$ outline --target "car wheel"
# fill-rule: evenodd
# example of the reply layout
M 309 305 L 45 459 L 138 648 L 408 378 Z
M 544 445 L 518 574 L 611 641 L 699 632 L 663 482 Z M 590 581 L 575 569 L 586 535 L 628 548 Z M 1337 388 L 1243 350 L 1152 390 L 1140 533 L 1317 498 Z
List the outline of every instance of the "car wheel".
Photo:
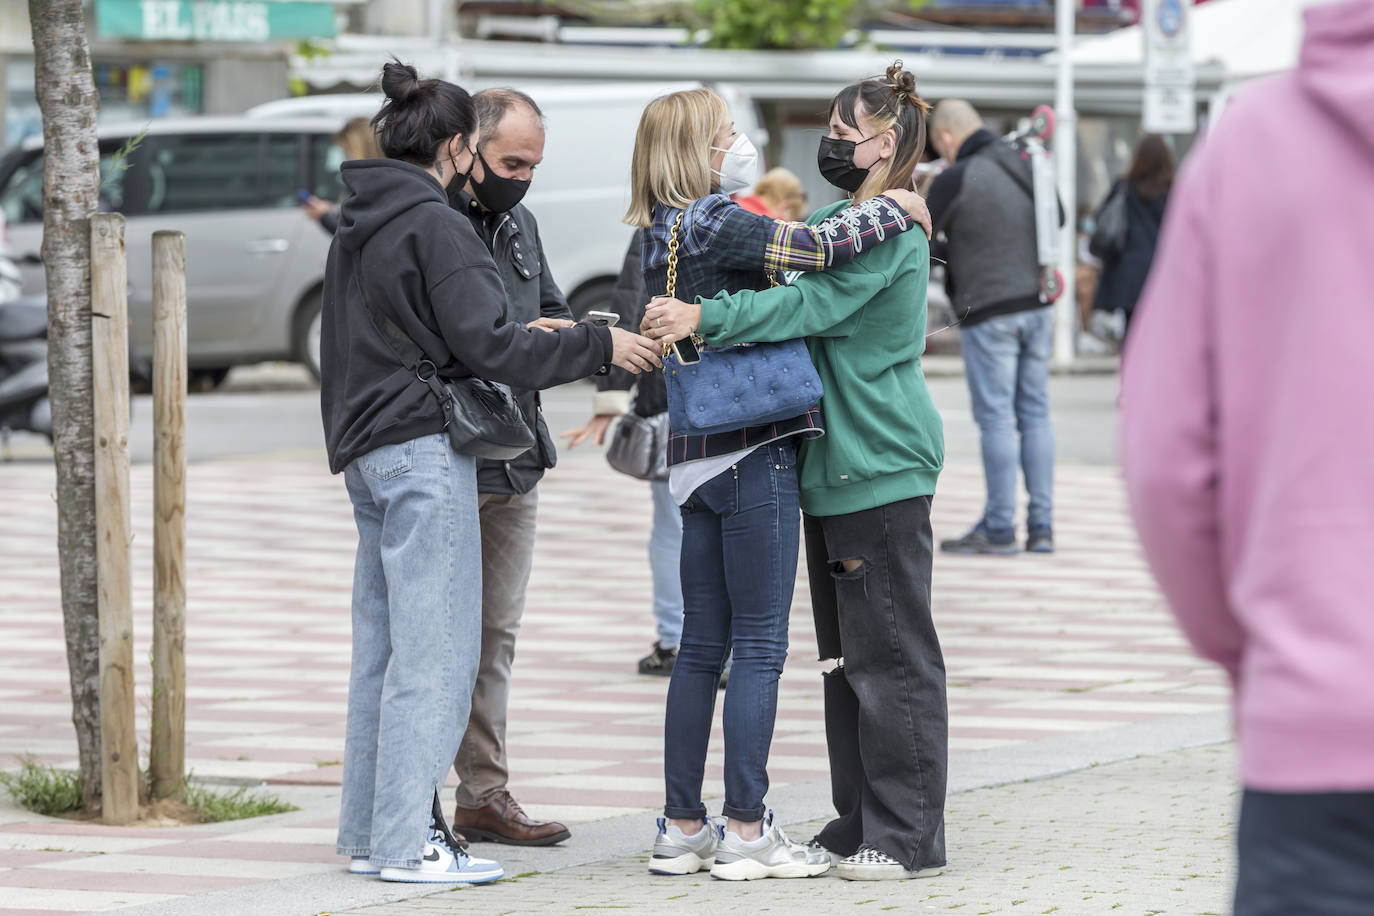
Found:
M 569 299 L 569 304 L 574 320 L 581 321 L 590 310 L 614 311 L 612 306 L 615 283 L 614 278 L 604 278 L 584 283 Z
M 299 362 L 303 363 L 317 382 L 320 378 L 320 364 L 322 300 L 318 291 L 306 297 L 298 307 L 294 325 L 295 355 Z

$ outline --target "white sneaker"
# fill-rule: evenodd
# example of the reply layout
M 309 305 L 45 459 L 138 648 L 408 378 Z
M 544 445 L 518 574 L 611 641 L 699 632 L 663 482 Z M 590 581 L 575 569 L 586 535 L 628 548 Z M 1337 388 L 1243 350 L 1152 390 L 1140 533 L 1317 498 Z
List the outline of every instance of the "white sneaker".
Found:
M 745 841 L 732 832 L 724 831 L 711 872 L 713 877 L 725 880 L 752 880 L 764 878 L 793 878 L 818 876 L 829 870 L 831 863 L 828 853 L 811 851 L 807 846 L 791 841 L 775 822 L 771 810 L 762 822 L 763 832 L 758 840 Z
M 649 871 L 653 874 L 678 876 L 692 874 L 712 868 L 720 838 L 720 828 L 708 820 L 696 834 L 686 835 L 679 827 L 668 825 L 665 818 L 658 818 L 659 832 L 655 840 Z
M 381 881 L 409 883 L 457 884 L 480 884 L 492 882 L 505 876 L 501 865 L 496 861 L 471 857 L 464 845 L 458 843 L 449 829 L 436 792 L 433 803 L 429 836 L 419 866 L 415 868 L 388 866 L 380 868 Z
M 389 866 L 380 868 L 380 877 L 382 881 L 409 883 L 466 884 L 482 884 L 498 880 L 505 875 L 499 862 L 471 857 L 462 846 L 454 849 L 443 843 L 430 842 L 426 845 L 420 865 L 416 868 Z
M 937 866 L 913 871 L 906 869 L 904 865 L 874 846 L 864 845 L 855 854 L 841 861 L 836 868 L 836 875 L 843 879 L 864 881 L 893 880 L 932 877 L 942 873 L 945 866 Z
M 347 870 L 349 874 L 364 875 L 377 875 L 381 872 L 378 866 L 372 865 L 368 856 L 354 856 L 350 858 Z

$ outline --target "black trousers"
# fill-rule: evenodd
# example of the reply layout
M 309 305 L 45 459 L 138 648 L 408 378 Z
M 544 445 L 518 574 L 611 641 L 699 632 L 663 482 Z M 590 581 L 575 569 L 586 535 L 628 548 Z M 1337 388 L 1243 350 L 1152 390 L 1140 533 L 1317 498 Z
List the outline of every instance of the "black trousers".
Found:
M 1238 831 L 1238 869 L 1234 916 L 1367 916 L 1374 913 L 1374 792 L 1304 793 L 1271 793 L 1246 789 L 1243 796 Z
M 932 532 L 930 522 L 931 497 L 906 500 L 843 516 L 804 517 L 805 537 L 812 601 L 821 660 L 843 658 L 843 665 L 823 676 L 826 729 L 834 804 L 838 814 L 817 836 L 827 849 L 848 857 L 864 844 L 875 846 L 912 870 L 945 865 L 944 810 L 947 778 L 948 724 L 944 662 L 931 614 Z M 845 560 L 861 562 L 853 571 L 844 571 Z

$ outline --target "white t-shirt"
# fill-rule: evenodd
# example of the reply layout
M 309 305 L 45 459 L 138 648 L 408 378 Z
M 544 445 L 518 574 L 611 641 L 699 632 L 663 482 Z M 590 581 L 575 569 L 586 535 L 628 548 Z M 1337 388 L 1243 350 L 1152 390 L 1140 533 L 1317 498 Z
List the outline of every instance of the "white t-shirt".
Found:
M 724 455 L 694 460 L 673 465 L 670 469 L 669 485 L 671 495 L 677 505 L 681 506 L 687 501 L 697 488 L 743 460 L 760 446 L 755 446 Z

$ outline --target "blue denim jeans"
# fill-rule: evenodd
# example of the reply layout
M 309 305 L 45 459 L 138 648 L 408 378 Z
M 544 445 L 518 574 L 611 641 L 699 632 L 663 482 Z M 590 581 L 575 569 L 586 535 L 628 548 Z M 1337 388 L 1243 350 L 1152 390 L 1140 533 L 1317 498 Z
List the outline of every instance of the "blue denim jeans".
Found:
M 481 644 L 481 566 L 475 460 L 453 452 L 444 433 L 378 448 L 347 465 L 344 473 L 359 535 L 352 601 L 352 654 L 338 846 L 341 855 L 366 856 L 377 866 L 418 867 L 425 845 L 433 800 L 453 761 L 468 718 Z
M 1049 363 L 1052 351 L 1054 309 L 1046 307 L 992 318 L 964 328 L 960 337 L 974 419 L 979 428 L 987 492 L 983 521 L 992 534 L 1002 536 L 1014 531 L 1018 455 L 1029 495 L 1028 526 L 1032 529 L 1053 527 L 1053 475 L 1055 446 L 1049 408 Z
M 668 480 L 656 480 L 651 482 L 654 515 L 649 545 L 649 556 L 653 582 L 653 611 L 656 622 L 658 642 L 663 649 L 675 649 L 680 645 L 683 623 L 683 601 L 680 574 L 680 560 L 683 524 L 681 514 L 671 495 Z
M 682 639 L 668 692 L 665 727 L 665 817 L 692 819 L 706 816 L 701 790 L 720 674 L 733 643 L 734 660 L 724 702 L 725 815 L 744 821 L 762 820 L 768 783 L 767 764 L 776 713 L 777 687 L 787 653 L 789 615 L 799 555 L 800 517 L 795 445 L 785 440 L 758 448 L 738 464 L 699 487 L 682 507 L 683 527 L 681 578 L 685 609 Z

